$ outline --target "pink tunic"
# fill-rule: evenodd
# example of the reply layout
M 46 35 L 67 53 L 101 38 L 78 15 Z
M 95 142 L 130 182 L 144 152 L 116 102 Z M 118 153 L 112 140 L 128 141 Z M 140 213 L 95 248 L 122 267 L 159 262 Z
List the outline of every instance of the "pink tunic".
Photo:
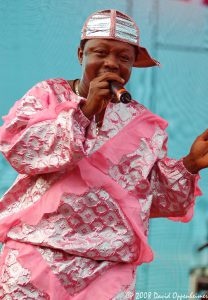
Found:
M 60 78 L 47 80 L 37 84 L 20 100 L 15 105 L 4 119 L 5 123 L 0 130 L 0 149 L 6 158 L 19 174 L 14 184 L 5 194 L 0 202 L 0 242 L 4 243 L 0 259 L 0 299 L 7 295 L 7 299 L 33 299 L 90 300 L 95 299 L 104 300 L 133 299 L 135 290 L 135 272 L 137 265 L 153 260 L 153 254 L 147 242 L 149 217 L 167 217 L 177 221 L 189 221 L 192 216 L 195 199 L 200 193 L 197 183 L 199 176 L 190 174 L 183 165 L 182 160 L 174 160 L 166 157 L 166 149 L 167 135 L 164 131 L 167 125 L 166 121 L 150 112 L 143 106 L 135 101 L 126 105 L 109 103 L 105 115 L 104 122 L 98 136 L 94 119 L 90 122 L 83 114 L 79 107 L 79 103 L 86 100 L 74 94 L 66 80 Z

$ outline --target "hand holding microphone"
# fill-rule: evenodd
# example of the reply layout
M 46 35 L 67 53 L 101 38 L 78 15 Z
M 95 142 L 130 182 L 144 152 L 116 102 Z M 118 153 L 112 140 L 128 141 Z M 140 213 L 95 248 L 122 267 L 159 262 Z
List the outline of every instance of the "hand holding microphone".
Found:
M 92 79 L 90 83 L 86 102 L 82 104 L 81 109 L 84 114 L 88 119 L 92 119 L 94 115 L 98 115 L 105 109 L 112 98 L 113 93 L 117 98 L 119 102 L 125 103 L 129 103 L 131 100 L 131 96 L 123 86 L 126 81 L 117 74 L 110 72 L 106 72 Z
M 125 104 L 129 103 L 130 102 L 132 98 L 130 93 L 124 88 L 122 84 L 116 81 L 110 81 L 110 88 L 113 93 L 114 95 L 115 93 L 115 95 L 119 101 Z

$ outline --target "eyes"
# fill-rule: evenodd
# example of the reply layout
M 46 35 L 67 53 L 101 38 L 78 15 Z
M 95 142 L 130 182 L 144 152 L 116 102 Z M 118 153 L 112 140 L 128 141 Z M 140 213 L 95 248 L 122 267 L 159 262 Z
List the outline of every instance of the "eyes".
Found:
M 93 51 L 97 57 L 102 58 L 104 58 L 108 56 L 109 54 L 109 52 L 105 49 L 94 49 L 94 51 Z M 132 59 L 131 56 L 125 53 L 121 53 L 123 52 L 119 53 L 115 56 L 119 59 L 120 59 L 120 61 L 124 62 L 128 62 Z
M 103 49 L 95 49 L 94 52 L 100 57 L 104 57 L 108 55 L 107 51 Z

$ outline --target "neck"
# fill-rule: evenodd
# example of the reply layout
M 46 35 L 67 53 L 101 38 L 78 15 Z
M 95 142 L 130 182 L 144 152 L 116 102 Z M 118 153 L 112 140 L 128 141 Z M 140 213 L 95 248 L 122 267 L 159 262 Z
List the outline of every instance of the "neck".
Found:
M 79 80 L 78 85 L 79 93 L 82 97 L 87 98 L 89 90 L 89 87 L 81 80 L 83 79 Z

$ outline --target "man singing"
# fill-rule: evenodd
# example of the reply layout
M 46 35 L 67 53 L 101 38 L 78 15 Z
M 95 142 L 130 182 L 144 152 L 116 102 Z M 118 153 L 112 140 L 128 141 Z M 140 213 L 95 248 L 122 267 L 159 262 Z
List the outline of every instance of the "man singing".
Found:
M 140 46 L 139 30 L 133 19 L 118 11 L 111 9 L 93 13 L 84 24 L 78 55 L 78 59 L 83 68 L 79 78 L 70 80 L 59 78 L 42 81 L 29 90 L 13 107 L 4 119 L 4 124 L 0 130 L 0 149 L 8 161 L 19 174 L 15 182 L 2 198 L 0 204 L 0 241 L 3 245 L 0 259 L 0 294 L 2 299 L 105 300 L 134 299 L 136 270 L 137 266 L 153 260 L 153 253 L 147 241 L 149 217 L 166 217 L 176 220 L 186 222 L 192 218 L 195 199 L 200 193 L 197 183 L 199 177 L 198 172 L 208 166 L 208 129 L 195 140 L 188 155 L 179 160 L 167 158 L 167 134 L 165 130 L 167 122 L 134 100 L 124 104 L 116 94 L 112 92 L 112 82 L 116 82 L 124 86 L 130 79 L 132 67 L 152 67 L 160 64 L 150 56 L 146 49 Z

